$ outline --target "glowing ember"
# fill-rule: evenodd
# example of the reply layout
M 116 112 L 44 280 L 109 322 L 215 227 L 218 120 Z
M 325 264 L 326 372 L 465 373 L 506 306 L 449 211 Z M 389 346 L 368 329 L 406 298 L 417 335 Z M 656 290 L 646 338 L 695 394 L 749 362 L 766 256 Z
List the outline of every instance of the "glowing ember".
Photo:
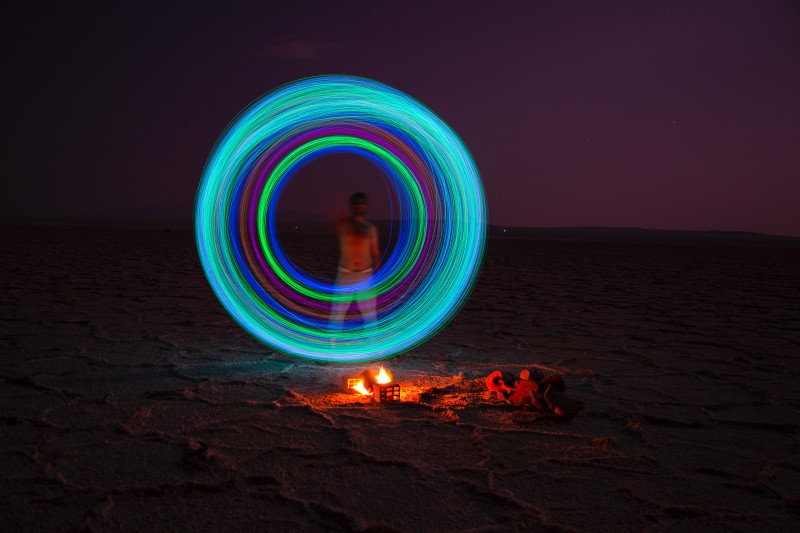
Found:
M 368 391 L 364 386 L 364 385 L 363 381 L 358 381 L 357 384 L 352 387 L 352 388 L 360 393 L 360 394 L 365 395 L 372 395 L 373 393 Z
M 377 384 L 383 384 L 390 383 L 392 380 L 391 376 L 390 376 L 381 365 L 379 373 L 375 377 Z

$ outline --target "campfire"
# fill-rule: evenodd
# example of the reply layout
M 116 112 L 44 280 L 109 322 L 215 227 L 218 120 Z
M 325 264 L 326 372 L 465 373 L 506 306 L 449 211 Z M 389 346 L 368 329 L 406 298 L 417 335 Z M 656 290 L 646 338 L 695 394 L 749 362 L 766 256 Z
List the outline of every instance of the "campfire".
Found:
M 368 369 L 363 372 L 357 377 L 347 377 L 343 378 L 343 387 L 346 392 L 352 394 L 359 394 L 367 396 L 372 396 L 375 401 L 382 402 L 395 402 L 400 400 L 400 385 L 393 382 L 392 376 L 382 365 L 378 373 L 374 373 Z

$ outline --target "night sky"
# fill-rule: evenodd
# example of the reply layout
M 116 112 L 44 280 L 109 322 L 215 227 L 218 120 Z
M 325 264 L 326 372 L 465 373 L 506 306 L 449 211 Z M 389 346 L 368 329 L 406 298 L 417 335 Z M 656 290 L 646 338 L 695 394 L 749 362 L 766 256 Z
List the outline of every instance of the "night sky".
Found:
M 276 86 L 310 75 L 337 73 L 365 76 L 392 85 L 424 103 L 458 132 L 474 156 L 484 182 L 491 224 L 514 226 L 606 226 L 704 230 L 738 230 L 800 236 L 800 3 L 787 1 L 659 1 L 373 2 L 170 3 L 148 7 L 144 2 L 15 6 L 2 8 L 4 56 L 4 155 L 0 215 L 11 217 L 191 217 L 195 193 L 206 158 L 225 125 L 248 103 Z M 380 194 L 385 190 L 377 169 L 354 156 L 329 156 L 298 173 L 282 201 L 281 210 L 329 215 L 357 188 L 375 195 L 372 217 L 386 216 Z

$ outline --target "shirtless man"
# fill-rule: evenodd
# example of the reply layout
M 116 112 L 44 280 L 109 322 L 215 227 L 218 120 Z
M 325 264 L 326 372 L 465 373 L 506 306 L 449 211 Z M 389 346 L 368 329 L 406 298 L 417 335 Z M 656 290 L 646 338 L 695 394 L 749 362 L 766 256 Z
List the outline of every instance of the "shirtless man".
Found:
M 370 279 L 373 272 L 379 267 L 378 230 L 364 218 L 368 207 L 367 196 L 361 192 L 351 195 L 350 202 L 351 217 L 339 221 L 338 230 L 340 246 L 340 257 L 336 283 L 337 287 L 343 287 L 355 284 Z M 356 302 L 362 317 L 365 328 L 376 321 L 375 298 L 367 298 Z M 340 328 L 346 313 L 355 294 L 351 293 L 351 297 L 341 302 L 334 304 L 329 322 L 331 327 Z

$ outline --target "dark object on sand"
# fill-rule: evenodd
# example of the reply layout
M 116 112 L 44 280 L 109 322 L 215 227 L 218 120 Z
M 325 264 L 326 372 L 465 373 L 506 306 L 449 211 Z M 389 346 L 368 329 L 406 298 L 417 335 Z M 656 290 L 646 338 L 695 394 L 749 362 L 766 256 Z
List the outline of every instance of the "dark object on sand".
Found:
M 540 388 L 544 388 L 549 385 L 553 390 L 560 392 L 565 391 L 565 384 L 562 377 L 554 374 L 555 375 L 550 375 L 540 380 L 539 385 Z
M 520 373 L 520 379 L 514 382 L 514 387 L 506 386 L 502 373 L 498 370 L 491 373 L 486 379 L 487 388 L 496 393 L 499 399 L 512 404 L 521 405 L 541 411 L 551 413 L 561 417 L 574 415 L 577 411 L 578 404 L 564 395 L 565 385 L 563 378 L 558 375 L 551 375 L 541 378 L 538 382 L 530 378 L 530 371 L 526 369 Z
M 539 391 L 539 386 L 534 380 L 530 379 L 530 372 L 527 370 L 523 370 L 520 375 L 520 379 L 514 382 L 514 391 L 508 399 L 511 402 L 515 404 L 522 404 L 529 403 L 531 396 Z
M 496 393 L 499 399 L 504 400 L 508 400 L 509 396 L 515 391 L 510 387 L 506 386 L 501 372 L 497 370 L 487 376 L 486 381 L 487 386 L 491 391 Z

